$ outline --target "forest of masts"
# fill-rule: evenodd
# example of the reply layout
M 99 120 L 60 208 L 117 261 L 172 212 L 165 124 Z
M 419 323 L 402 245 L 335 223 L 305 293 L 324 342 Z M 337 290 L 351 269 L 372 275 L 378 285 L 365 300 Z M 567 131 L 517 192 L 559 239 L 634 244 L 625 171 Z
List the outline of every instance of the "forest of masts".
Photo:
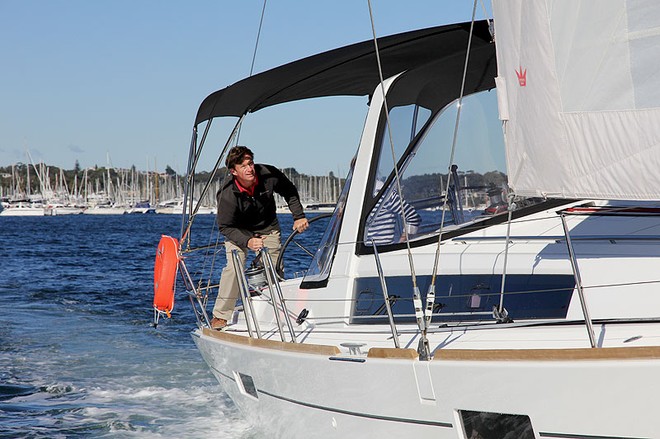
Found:
M 171 167 L 167 166 L 165 172 L 141 171 L 135 168 L 125 169 L 98 167 L 80 169 L 77 163 L 73 170 L 66 170 L 41 163 L 35 165 L 20 163 L 5 167 L 0 167 L 0 196 L 4 200 L 28 200 L 55 201 L 66 204 L 91 205 L 102 203 L 129 206 L 139 202 L 149 202 L 151 206 L 156 206 L 160 203 L 183 197 L 185 182 L 185 177 L 178 175 Z M 282 170 L 297 187 L 303 204 L 335 203 L 345 179 L 335 177 L 331 172 L 326 176 L 311 176 L 299 173 L 292 168 Z M 215 206 L 215 196 L 226 173 L 226 169 L 221 167 L 202 200 L 202 205 Z M 210 173 L 202 172 L 195 175 L 193 197 L 198 201 Z

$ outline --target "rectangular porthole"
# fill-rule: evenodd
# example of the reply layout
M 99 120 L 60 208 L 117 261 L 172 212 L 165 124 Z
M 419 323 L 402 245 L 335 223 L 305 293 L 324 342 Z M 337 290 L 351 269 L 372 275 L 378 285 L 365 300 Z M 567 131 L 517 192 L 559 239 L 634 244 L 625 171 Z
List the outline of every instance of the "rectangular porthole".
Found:
M 535 437 L 530 418 L 525 415 L 520 415 L 459 410 L 459 413 L 465 438 L 496 439 L 508 438 L 527 439 L 534 439 Z
M 244 395 L 252 397 L 258 400 L 258 393 L 252 377 L 238 372 L 234 372 L 235 380 L 239 388 L 240 392 Z

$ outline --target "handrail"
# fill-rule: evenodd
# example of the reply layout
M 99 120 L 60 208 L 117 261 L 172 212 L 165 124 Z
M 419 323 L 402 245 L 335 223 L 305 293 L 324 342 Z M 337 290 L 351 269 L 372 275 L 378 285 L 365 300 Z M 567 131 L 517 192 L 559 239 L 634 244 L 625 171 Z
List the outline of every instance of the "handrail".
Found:
M 373 241 L 372 242 L 374 251 L 374 255 L 377 269 L 383 293 L 384 301 L 394 343 L 396 348 L 400 348 L 400 344 L 391 308 L 389 295 L 385 279 L 377 249 L 377 247 Z
M 508 312 L 504 306 L 504 301 L 506 281 L 508 265 L 508 257 L 510 245 L 510 235 L 513 211 L 516 206 L 514 202 L 515 198 L 515 194 L 509 194 L 508 207 L 508 213 L 506 233 L 506 237 L 504 255 L 502 275 L 501 280 L 500 293 L 499 306 L 493 308 L 493 317 L 500 323 L 511 323 L 512 319 L 508 316 Z
M 179 260 L 179 266 L 182 273 L 183 280 L 186 287 L 194 292 L 195 294 L 189 293 L 189 296 L 194 313 L 197 321 L 198 327 L 202 327 L 204 324 L 210 328 L 210 320 L 206 311 L 206 306 L 205 308 L 206 301 L 202 301 L 200 292 L 196 288 L 191 276 L 183 259 Z M 195 306 L 195 302 L 193 296 L 195 297 L 198 306 Z
M 574 241 L 606 241 L 610 242 L 621 241 L 660 241 L 660 235 L 587 235 L 583 236 L 570 238 Z M 550 241 L 561 242 L 566 240 L 565 236 L 558 235 L 550 236 L 523 235 L 521 236 L 510 236 L 508 241 L 514 241 L 518 240 L 523 241 Z M 507 240 L 505 236 L 486 236 L 482 237 L 456 237 L 451 239 L 451 241 L 462 242 L 470 242 L 489 241 L 494 242 Z
M 282 341 L 286 341 L 284 335 L 280 317 L 276 301 L 277 303 L 278 300 L 288 328 L 292 343 L 296 343 L 296 336 L 288 314 L 284 299 L 275 268 L 271 258 L 267 247 L 263 247 L 261 250 L 262 260 L 264 264 L 268 286 L 271 296 L 275 316 Z M 272 293 L 274 287 L 276 295 Z
M 565 235 L 569 258 L 571 263 L 576 284 L 576 290 L 577 290 L 585 321 L 586 327 L 592 349 L 593 348 L 597 347 L 593 326 L 589 313 L 582 285 L 582 282 L 575 254 L 573 248 L 571 239 L 564 212 L 561 212 L 560 216 Z
M 253 338 L 253 329 L 250 320 L 252 319 L 255 326 L 255 330 L 258 338 L 261 338 L 261 333 L 253 307 L 243 266 L 243 264 L 238 254 L 238 250 L 234 249 L 232 251 L 232 258 L 240 293 L 242 298 L 244 314 L 249 336 Z

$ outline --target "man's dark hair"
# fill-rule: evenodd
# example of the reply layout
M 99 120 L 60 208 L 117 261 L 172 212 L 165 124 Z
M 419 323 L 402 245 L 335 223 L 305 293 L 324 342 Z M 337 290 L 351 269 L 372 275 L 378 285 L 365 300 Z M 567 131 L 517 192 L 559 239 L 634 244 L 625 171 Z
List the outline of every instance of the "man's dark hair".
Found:
M 247 155 L 252 159 L 254 158 L 254 154 L 248 147 L 244 146 L 235 146 L 229 150 L 227 157 L 225 162 L 227 169 L 233 169 L 235 165 L 241 164 Z

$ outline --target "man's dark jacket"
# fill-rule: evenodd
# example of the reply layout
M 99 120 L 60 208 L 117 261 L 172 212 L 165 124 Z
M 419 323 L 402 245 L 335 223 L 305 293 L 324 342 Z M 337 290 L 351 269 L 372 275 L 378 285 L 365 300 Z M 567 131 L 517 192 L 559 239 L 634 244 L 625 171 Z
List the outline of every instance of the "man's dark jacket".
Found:
M 274 193 L 281 195 L 286 201 L 295 221 L 305 217 L 296 187 L 280 170 L 273 166 L 262 164 L 255 164 L 255 170 L 258 180 L 253 197 L 239 190 L 232 175 L 226 179 L 217 195 L 218 210 L 217 219 L 219 229 L 226 239 L 241 247 L 246 248 L 248 240 L 258 234 L 266 234 L 280 227 L 276 213 L 276 203 L 274 197 Z

